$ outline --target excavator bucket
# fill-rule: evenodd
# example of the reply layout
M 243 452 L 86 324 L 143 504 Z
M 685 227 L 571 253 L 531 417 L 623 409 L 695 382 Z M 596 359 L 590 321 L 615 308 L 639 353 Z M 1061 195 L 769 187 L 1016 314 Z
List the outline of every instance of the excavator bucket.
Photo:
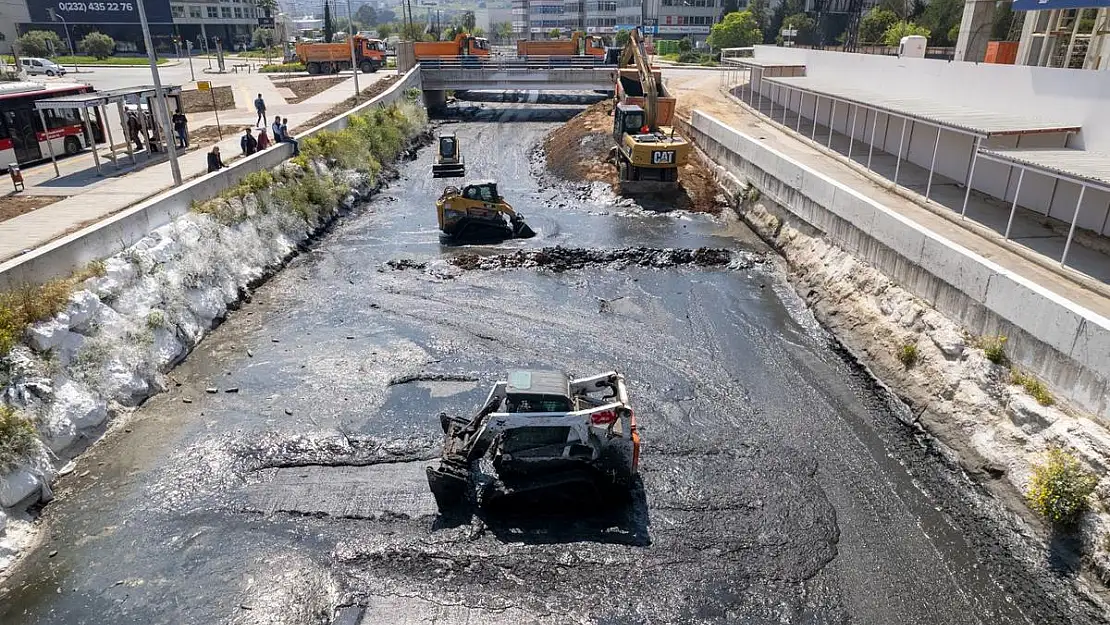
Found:
M 465 177 L 465 163 L 435 163 L 432 167 L 433 178 L 452 178 Z
M 440 467 L 430 467 L 426 469 L 429 486 L 435 498 L 438 508 L 442 511 L 449 510 L 458 505 L 464 500 L 469 487 L 469 482 L 467 473 L 447 462 L 443 462 Z
M 536 234 L 534 230 L 526 224 L 522 215 L 516 214 L 510 220 L 514 238 L 533 238 Z

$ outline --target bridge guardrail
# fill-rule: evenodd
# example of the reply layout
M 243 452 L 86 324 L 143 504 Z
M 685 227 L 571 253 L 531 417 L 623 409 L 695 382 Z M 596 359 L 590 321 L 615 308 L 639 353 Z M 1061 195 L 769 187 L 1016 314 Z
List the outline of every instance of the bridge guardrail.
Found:
M 422 57 L 417 60 L 424 70 L 472 70 L 476 69 L 494 71 L 561 69 L 583 69 L 613 67 L 604 64 L 603 59 L 586 56 L 543 56 L 509 57 L 459 56 L 442 56 L 438 57 Z

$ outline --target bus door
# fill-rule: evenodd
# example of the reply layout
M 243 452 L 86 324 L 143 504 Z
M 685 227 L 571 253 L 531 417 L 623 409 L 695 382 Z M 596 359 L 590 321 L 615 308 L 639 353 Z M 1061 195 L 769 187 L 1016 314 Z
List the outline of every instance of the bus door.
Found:
M 36 112 L 32 109 L 18 108 L 3 111 L 3 120 L 12 141 L 17 162 L 22 163 L 42 159 L 42 154 L 36 134 Z

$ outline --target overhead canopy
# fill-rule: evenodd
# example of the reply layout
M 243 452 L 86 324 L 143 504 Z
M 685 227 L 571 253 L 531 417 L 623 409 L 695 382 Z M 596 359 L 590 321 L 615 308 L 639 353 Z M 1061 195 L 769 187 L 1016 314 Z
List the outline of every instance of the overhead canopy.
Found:
M 1071 9 L 1110 7 L 1110 0 L 1014 0 L 1012 9 L 1017 11 Z

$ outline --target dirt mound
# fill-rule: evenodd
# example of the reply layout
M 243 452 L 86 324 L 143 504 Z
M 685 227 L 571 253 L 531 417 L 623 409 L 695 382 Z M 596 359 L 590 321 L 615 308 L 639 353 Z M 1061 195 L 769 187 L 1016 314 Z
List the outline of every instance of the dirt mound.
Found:
M 559 246 L 532 250 L 522 250 L 509 254 L 492 255 L 464 254 L 451 259 L 452 264 L 464 270 L 483 270 L 525 268 L 544 268 L 558 272 L 584 268 L 588 266 L 606 265 L 617 269 L 628 266 L 667 268 L 682 265 L 693 265 L 703 267 L 728 265 L 736 260 L 729 250 L 710 248 L 686 249 L 637 247 L 614 249 L 597 249 L 567 248 Z
M 604 182 L 616 189 L 618 181 L 616 168 L 608 159 L 612 146 L 612 118 L 613 100 L 606 100 L 590 107 L 550 133 L 544 141 L 544 147 L 547 169 L 559 177 L 574 182 Z M 682 210 L 718 214 L 726 204 L 706 164 L 696 152 L 679 173 L 683 190 L 672 197 L 657 197 L 640 204 L 652 210 Z

